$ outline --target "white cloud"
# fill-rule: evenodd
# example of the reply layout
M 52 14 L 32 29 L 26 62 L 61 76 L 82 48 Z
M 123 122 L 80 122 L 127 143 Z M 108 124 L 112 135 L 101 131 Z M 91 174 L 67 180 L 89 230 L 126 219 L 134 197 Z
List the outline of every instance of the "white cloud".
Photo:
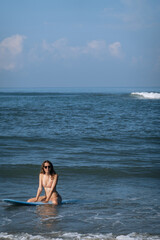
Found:
M 28 57 L 29 55 L 29 61 L 36 62 L 40 61 L 44 61 L 47 59 L 52 61 L 53 60 L 55 61 L 60 60 L 75 59 L 87 56 L 100 60 L 105 60 L 106 58 L 110 58 L 110 56 L 112 56 L 119 59 L 123 58 L 123 54 L 120 42 L 116 42 L 109 45 L 108 46 L 105 40 L 92 40 L 83 45 L 71 45 L 66 38 L 62 38 L 60 39 L 53 41 L 55 42 L 48 43 L 47 41 L 43 41 L 41 45 L 33 47 L 30 51 Z
M 118 58 L 122 58 L 123 56 L 122 50 L 121 47 L 121 43 L 119 42 L 115 42 L 111 44 L 108 46 L 109 51 L 111 55 L 112 56 Z
M 17 34 L 10 37 L 6 38 L 0 42 L 0 69 L 8 70 L 12 70 L 16 67 L 17 63 L 17 59 L 20 54 L 22 53 L 23 47 L 23 41 L 25 38 L 24 36 L 20 35 Z
M 43 45 L 43 50 L 44 50 L 48 52 L 55 58 L 61 58 L 63 59 L 68 58 L 74 55 L 75 54 L 77 54 L 77 50 L 79 50 L 75 47 L 72 47 L 68 45 L 68 43 L 67 39 L 63 38 L 61 39 L 59 39 L 51 43 L 47 43 L 46 41 L 43 41 L 42 47 Z
M 105 51 L 106 53 L 107 48 L 106 43 L 104 40 L 93 40 L 89 42 L 88 43 L 86 47 L 84 47 L 84 51 L 87 53 L 89 53 L 96 56 L 102 55 Z
M 153 4 L 152 1 L 140 0 L 120 0 L 121 6 L 118 7 L 118 5 L 113 8 L 104 8 L 101 16 L 106 20 L 106 26 L 113 28 L 119 29 L 123 28 L 122 29 L 126 28 L 130 30 L 138 30 L 147 28 L 151 27 L 156 24 L 160 25 L 159 24 L 159 13 L 160 5 L 159 3 Z
M 106 44 L 104 40 L 99 40 L 101 41 L 95 40 L 92 41 L 87 44 L 88 46 L 88 48 L 96 50 L 98 50 L 98 51 L 106 48 Z
M 93 40 L 89 42 L 84 46 L 70 46 L 68 43 L 67 39 L 61 38 L 63 39 L 56 40 L 56 41 L 52 43 L 48 43 L 45 41 L 43 41 L 43 50 L 44 50 L 50 53 L 53 57 L 58 58 L 64 58 L 62 59 L 73 57 L 77 57 L 83 55 L 93 55 L 97 56 L 103 53 L 105 49 L 106 50 L 107 50 L 106 43 L 104 40 Z

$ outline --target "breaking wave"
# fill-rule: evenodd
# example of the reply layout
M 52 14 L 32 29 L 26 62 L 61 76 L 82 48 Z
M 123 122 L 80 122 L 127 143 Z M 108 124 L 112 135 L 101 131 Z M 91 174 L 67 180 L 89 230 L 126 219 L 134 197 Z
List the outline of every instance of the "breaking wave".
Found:
M 150 92 L 135 92 L 131 93 L 131 95 L 141 98 L 150 99 L 160 99 L 160 93 Z
M 82 234 L 75 232 L 68 232 L 64 233 L 60 232 L 53 232 L 49 234 L 46 236 L 40 234 L 38 235 L 32 235 L 27 233 L 11 234 L 1 232 L 0 235 L 0 240 L 5 240 L 3 239 L 12 240 L 54 240 L 54 239 L 59 240 L 73 240 L 71 239 L 78 240 L 86 240 L 84 239 L 100 240 L 104 239 L 105 240 L 159 240 L 160 238 L 160 236 L 156 236 L 147 234 L 131 233 L 127 235 L 123 235 L 115 236 L 111 233 L 107 234 Z

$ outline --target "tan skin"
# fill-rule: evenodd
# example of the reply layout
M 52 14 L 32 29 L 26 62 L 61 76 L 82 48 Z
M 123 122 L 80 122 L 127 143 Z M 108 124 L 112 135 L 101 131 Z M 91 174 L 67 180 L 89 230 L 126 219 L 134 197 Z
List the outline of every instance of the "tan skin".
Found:
M 44 170 L 44 173 L 40 173 L 39 176 L 39 186 L 38 188 L 36 197 L 34 198 L 29 199 L 27 202 L 35 202 L 40 201 L 46 203 L 49 201 L 53 201 L 51 202 L 55 205 L 61 204 L 62 200 L 61 196 L 60 196 L 56 190 L 56 186 L 58 181 L 58 175 L 56 174 L 50 174 L 51 164 L 49 161 L 45 161 L 42 165 Z M 44 187 L 45 192 L 45 196 L 40 196 L 40 195 L 42 191 Z

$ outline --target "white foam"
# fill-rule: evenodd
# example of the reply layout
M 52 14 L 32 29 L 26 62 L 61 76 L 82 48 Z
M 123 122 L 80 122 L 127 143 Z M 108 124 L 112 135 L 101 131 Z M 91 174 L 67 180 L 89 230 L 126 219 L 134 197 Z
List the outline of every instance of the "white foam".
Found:
M 160 236 L 149 236 L 148 234 L 144 234 L 130 233 L 132 234 L 125 235 L 121 235 L 116 237 L 116 240 L 160 240 Z
M 26 233 L 9 234 L 7 233 L 1 232 L 0 235 L 0 240 L 44 240 L 87 240 L 91 239 L 89 240 L 160 240 L 160 236 L 153 236 L 146 234 L 130 233 L 132 234 L 115 236 L 111 233 L 105 234 L 96 233 L 98 234 L 92 234 L 88 233 L 86 234 L 82 234 L 75 232 L 68 232 L 64 233 L 60 232 L 52 232 L 47 234 L 47 237 L 42 234 L 43 235 L 33 235 Z
M 148 92 L 134 92 L 130 94 L 141 98 L 150 99 L 160 99 L 160 93 Z
M 68 233 L 64 233 L 62 236 L 62 239 L 69 240 L 75 239 L 76 240 L 89 240 L 87 239 L 95 240 L 93 239 L 98 240 L 115 240 L 115 239 L 112 234 L 113 233 L 107 234 L 82 234 L 75 232 L 72 233 L 72 232 Z
M 27 233 L 15 234 L 10 234 L 1 232 L 0 235 L 0 240 L 2 239 L 5 240 L 3 239 L 10 240 L 45 240 L 47 239 L 42 236 L 38 235 L 34 236 Z

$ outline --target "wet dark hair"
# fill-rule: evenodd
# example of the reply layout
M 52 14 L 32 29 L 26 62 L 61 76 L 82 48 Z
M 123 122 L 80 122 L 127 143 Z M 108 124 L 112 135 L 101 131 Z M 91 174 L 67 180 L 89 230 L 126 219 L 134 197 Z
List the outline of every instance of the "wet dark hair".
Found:
M 46 160 L 42 163 L 40 173 L 41 173 L 45 174 L 44 167 L 45 163 L 46 163 L 50 164 L 51 168 L 50 169 L 50 175 L 53 175 L 57 173 L 55 171 L 53 165 L 50 161 Z

